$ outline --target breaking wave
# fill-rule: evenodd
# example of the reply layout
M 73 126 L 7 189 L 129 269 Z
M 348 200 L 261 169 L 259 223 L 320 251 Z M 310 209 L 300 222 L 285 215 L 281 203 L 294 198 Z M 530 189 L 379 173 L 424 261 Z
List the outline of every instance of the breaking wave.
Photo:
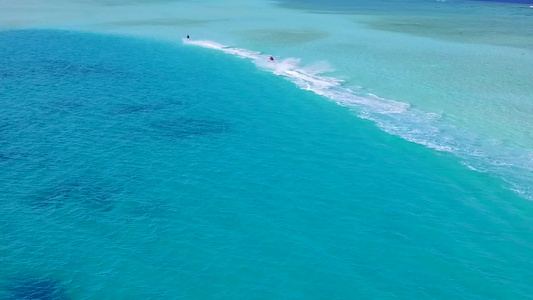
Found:
M 438 151 L 452 153 L 462 159 L 466 168 L 475 171 L 494 174 L 508 183 L 507 188 L 513 191 L 520 196 L 529 200 L 533 200 L 533 191 L 530 186 L 533 181 L 533 152 L 511 149 L 504 146 L 495 144 L 493 140 L 485 139 L 445 123 L 439 114 L 425 112 L 415 108 L 407 103 L 383 98 L 373 94 L 360 92 L 358 88 L 351 88 L 343 85 L 344 80 L 324 75 L 334 70 L 326 61 L 310 65 L 304 65 L 299 58 L 282 58 L 276 57 L 274 61 L 270 60 L 271 55 L 236 47 L 232 47 L 208 40 L 194 40 L 182 39 L 185 44 L 198 46 L 216 50 L 250 60 L 258 67 L 290 81 L 300 88 L 324 97 L 355 112 L 357 116 L 374 122 L 379 128 L 388 133 Z

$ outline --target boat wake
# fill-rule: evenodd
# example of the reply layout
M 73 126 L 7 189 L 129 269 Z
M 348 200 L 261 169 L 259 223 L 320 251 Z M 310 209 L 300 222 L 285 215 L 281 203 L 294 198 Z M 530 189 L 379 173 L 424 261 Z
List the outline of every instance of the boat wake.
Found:
M 227 46 L 213 41 L 183 39 L 184 44 L 199 46 L 205 48 L 213 49 L 250 60 L 260 68 L 290 81 L 300 88 L 324 97 L 355 112 L 358 117 L 372 121 L 385 132 L 438 151 L 453 153 L 463 160 L 468 169 L 480 172 L 495 174 L 500 177 L 508 183 L 507 187 L 522 197 L 533 201 L 533 191 L 530 186 L 533 181 L 533 152 L 514 150 L 501 145 L 494 146 L 494 142 L 461 130 L 444 122 L 439 114 L 425 112 L 410 106 L 410 104 L 390 99 L 386 99 L 373 94 L 361 92 L 357 87 L 351 88 L 343 85 L 344 80 L 324 75 L 334 70 L 325 62 L 306 66 L 297 58 L 289 58 L 270 60 L 271 55 L 245 49 Z

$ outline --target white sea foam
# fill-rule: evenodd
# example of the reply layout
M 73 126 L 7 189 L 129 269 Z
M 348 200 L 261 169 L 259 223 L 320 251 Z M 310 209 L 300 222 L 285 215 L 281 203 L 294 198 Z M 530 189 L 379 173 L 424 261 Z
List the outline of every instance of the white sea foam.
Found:
M 462 162 L 460 163 L 469 169 L 477 172 L 484 173 L 485 173 L 485 171 L 481 170 L 478 168 L 476 168 L 465 162 Z
M 500 146 L 492 140 L 484 140 L 446 124 L 441 119 L 441 114 L 423 112 L 410 106 L 410 104 L 390 99 L 386 99 L 370 93 L 361 93 L 359 88 L 350 88 L 343 86 L 343 79 L 323 75 L 334 70 L 327 62 L 321 62 L 311 65 L 303 65 L 299 58 L 282 58 L 274 56 L 274 61 L 270 61 L 271 55 L 245 49 L 227 46 L 213 41 L 183 39 L 184 43 L 217 50 L 243 58 L 252 60 L 255 65 L 262 69 L 289 80 L 302 89 L 316 93 L 340 105 L 350 108 L 361 118 L 373 121 L 379 128 L 388 133 L 438 151 L 452 153 L 469 161 L 464 163 L 472 171 L 487 172 L 485 165 L 492 166 L 491 171 L 504 177 L 503 179 L 511 183 L 513 191 L 526 199 L 533 200 L 533 193 L 527 183 L 529 179 L 519 174 L 523 171 L 533 170 L 533 158 L 501 147 L 487 154 L 486 150 Z M 514 177 L 526 180 L 517 180 L 526 183 L 521 185 L 507 177 Z M 512 162 L 506 159 L 513 158 Z

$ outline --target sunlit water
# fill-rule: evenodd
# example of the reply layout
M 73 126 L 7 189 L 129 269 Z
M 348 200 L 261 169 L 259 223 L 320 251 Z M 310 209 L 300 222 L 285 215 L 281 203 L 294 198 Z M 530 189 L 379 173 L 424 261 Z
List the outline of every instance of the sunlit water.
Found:
M 530 299 L 533 253 L 531 190 L 533 140 L 530 133 L 532 96 L 531 10 L 525 5 L 457 1 L 412 3 L 393 2 L 388 6 L 337 3 L 321 4 L 250 2 L 163 1 L 147 4 L 139 1 L 105 2 L 4 3 L 0 2 L 4 32 L 0 32 L 0 185 L 2 220 L 0 299 L 283 298 Z

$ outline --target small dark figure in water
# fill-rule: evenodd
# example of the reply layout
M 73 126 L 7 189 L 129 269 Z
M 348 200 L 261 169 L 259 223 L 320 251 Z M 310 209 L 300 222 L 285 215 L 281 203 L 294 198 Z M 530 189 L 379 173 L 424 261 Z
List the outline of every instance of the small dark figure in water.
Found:
M 270 60 L 270 61 L 274 61 L 274 59 L 271 55 Z
M 187 39 L 190 39 L 189 35 L 187 35 Z

